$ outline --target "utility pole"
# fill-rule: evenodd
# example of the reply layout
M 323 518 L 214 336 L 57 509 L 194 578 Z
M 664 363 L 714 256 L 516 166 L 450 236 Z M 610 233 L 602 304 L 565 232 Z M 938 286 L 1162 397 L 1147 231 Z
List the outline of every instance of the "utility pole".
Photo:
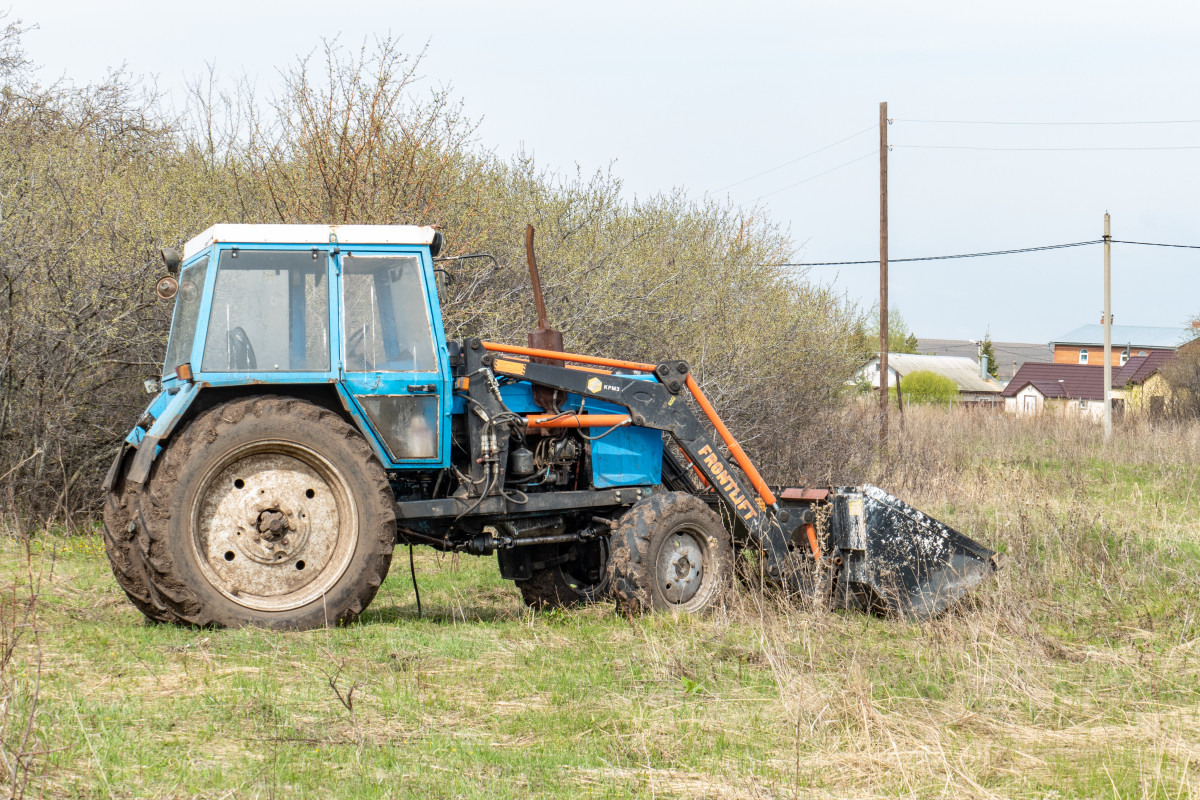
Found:
M 1110 215 L 1106 212 L 1104 219 L 1104 355 L 1104 432 L 1106 440 L 1112 437 L 1112 408 L 1111 385 L 1112 381 L 1111 342 L 1112 313 L 1111 304 L 1111 244 Z
M 887 169 L 888 146 L 887 141 L 887 102 L 880 102 L 880 301 L 879 305 L 880 315 L 880 453 L 886 453 L 888 445 L 888 388 L 889 378 L 888 355 L 889 346 L 888 339 L 888 192 Z

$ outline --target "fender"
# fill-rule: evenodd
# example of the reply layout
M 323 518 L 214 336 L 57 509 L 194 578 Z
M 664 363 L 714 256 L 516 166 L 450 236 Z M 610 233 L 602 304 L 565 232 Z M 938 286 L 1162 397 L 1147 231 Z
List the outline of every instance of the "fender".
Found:
M 189 382 L 183 384 L 170 398 L 162 412 L 142 437 L 136 435 L 141 429 L 136 427 L 126 441 L 126 445 L 136 446 L 137 450 L 131 461 L 125 480 L 135 488 L 140 489 L 144 484 L 153 462 L 161 450 L 160 443 L 170 436 L 198 394 L 200 388 L 199 384 Z M 119 471 L 119 460 L 124 454 L 124 445 L 114 468 Z M 114 486 L 118 475 L 114 470 L 110 470 Z

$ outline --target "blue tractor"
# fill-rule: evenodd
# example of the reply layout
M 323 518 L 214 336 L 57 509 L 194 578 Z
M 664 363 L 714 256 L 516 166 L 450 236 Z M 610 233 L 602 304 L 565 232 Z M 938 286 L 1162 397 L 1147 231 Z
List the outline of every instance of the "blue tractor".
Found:
M 500 571 L 533 607 L 557 607 L 612 598 L 623 612 L 703 612 L 730 590 L 739 556 L 780 591 L 806 592 L 824 605 L 922 617 L 940 613 L 995 569 L 994 553 L 875 487 L 777 488 L 767 487 L 681 360 L 652 365 L 565 353 L 544 319 L 529 230 L 527 240 L 541 324 L 527 347 L 445 338 L 434 272 L 443 236 L 432 228 L 411 226 L 216 225 L 188 242 L 182 253 L 163 248 L 169 274 L 156 289 L 176 306 L 161 380 L 150 382 L 155 397 L 123 443 L 104 481 L 106 546 L 114 574 L 131 601 L 150 619 L 200 626 L 257 626 L 300 629 L 346 623 L 364 611 L 386 577 L 396 544 L 426 544 L 439 550 L 497 557 Z

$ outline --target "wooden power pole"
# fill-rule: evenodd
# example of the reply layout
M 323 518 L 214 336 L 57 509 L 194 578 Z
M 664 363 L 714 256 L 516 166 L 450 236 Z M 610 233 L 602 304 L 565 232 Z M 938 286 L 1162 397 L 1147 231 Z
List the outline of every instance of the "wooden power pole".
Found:
M 886 453 L 888 445 L 888 420 L 889 406 L 888 391 L 889 377 L 888 354 L 889 349 L 888 334 L 888 193 L 887 170 L 888 147 L 887 140 L 887 102 L 880 102 L 880 300 L 879 305 L 880 321 L 880 453 Z

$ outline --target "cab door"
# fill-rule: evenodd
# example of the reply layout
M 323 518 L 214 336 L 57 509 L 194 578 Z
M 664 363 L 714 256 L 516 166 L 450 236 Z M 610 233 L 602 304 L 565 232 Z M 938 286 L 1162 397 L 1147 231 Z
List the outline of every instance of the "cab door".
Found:
M 339 254 L 341 297 L 341 379 L 353 408 L 376 438 L 376 449 L 385 465 L 398 468 L 444 466 L 449 454 L 449 365 L 432 282 L 432 266 L 426 252 L 351 248 Z

